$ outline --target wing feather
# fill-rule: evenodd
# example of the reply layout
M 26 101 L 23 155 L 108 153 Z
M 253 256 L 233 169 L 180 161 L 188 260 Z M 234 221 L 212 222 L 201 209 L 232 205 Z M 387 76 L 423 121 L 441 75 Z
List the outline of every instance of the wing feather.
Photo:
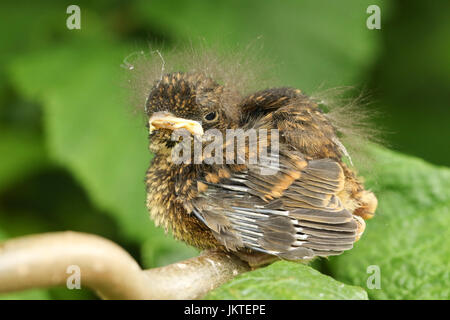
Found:
M 290 89 L 279 89 L 260 92 L 244 100 L 242 109 L 245 116 L 242 125 L 246 128 L 278 128 L 281 139 L 276 172 L 270 175 L 263 175 L 261 169 L 274 168 L 266 162 L 242 166 L 239 170 L 231 170 L 232 175 L 213 182 L 201 181 L 209 187 L 193 200 L 194 213 L 211 229 L 218 240 L 231 250 L 238 250 L 245 248 L 274 255 L 290 260 L 310 259 L 316 256 L 324 256 L 337 255 L 351 248 L 359 235 L 360 224 L 343 205 L 338 195 L 344 188 L 345 177 L 343 169 L 337 161 L 326 156 L 320 156 L 315 159 L 306 157 L 302 153 L 316 150 L 320 135 L 309 138 L 301 135 L 307 127 L 322 124 L 327 131 L 332 132 L 333 128 L 325 122 L 325 118 L 312 108 L 301 109 L 303 104 L 310 105 L 307 99 L 298 91 Z M 307 123 L 307 115 L 315 116 L 314 121 Z
M 217 239 L 233 251 L 243 247 L 270 254 L 277 255 L 281 258 L 290 260 L 309 259 L 315 256 L 325 256 L 338 254 L 346 250 L 351 249 L 356 238 L 358 225 L 349 211 L 344 208 L 337 194 L 342 190 L 343 173 L 339 164 L 329 159 L 311 160 L 303 170 L 299 171 L 298 178 L 294 179 L 284 171 L 272 176 L 273 180 L 271 185 L 268 176 L 261 177 L 249 166 L 245 172 L 237 173 L 216 183 L 204 182 L 209 187 L 194 202 L 194 212 L 213 232 Z M 272 191 L 277 188 L 276 183 L 283 183 L 285 190 L 277 198 Z M 267 194 L 271 195 L 271 199 L 267 200 Z

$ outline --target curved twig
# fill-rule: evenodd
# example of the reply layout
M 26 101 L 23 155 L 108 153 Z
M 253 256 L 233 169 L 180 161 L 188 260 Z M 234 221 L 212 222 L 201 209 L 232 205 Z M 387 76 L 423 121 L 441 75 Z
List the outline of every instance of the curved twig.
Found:
M 196 257 L 164 267 L 146 270 L 142 270 L 135 260 L 123 249 L 113 242 L 98 236 L 75 232 L 56 232 L 22 237 L 9 240 L 0 245 L 0 293 L 37 288 L 66 285 L 67 278 L 72 274 L 67 273 L 68 267 L 72 265 L 79 266 L 81 273 L 81 285 L 93 289 L 101 298 L 108 299 L 197 299 L 202 297 L 209 291 L 219 286 L 239 274 L 249 270 L 249 266 L 237 257 L 221 252 L 207 251 Z

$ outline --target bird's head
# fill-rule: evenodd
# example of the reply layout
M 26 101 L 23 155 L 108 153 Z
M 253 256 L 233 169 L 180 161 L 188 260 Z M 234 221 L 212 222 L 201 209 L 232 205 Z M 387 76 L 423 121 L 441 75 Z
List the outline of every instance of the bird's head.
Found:
M 149 95 L 146 104 L 146 113 L 148 117 L 148 125 L 150 136 L 150 150 L 156 153 L 168 151 L 176 145 L 176 141 L 171 140 L 173 131 L 179 129 L 185 129 L 193 135 L 202 136 L 206 130 L 213 129 L 223 130 L 235 127 L 238 121 L 238 115 L 235 104 L 229 99 L 230 93 L 225 88 L 203 74 L 175 72 L 163 76 L 161 80 L 156 82 Z

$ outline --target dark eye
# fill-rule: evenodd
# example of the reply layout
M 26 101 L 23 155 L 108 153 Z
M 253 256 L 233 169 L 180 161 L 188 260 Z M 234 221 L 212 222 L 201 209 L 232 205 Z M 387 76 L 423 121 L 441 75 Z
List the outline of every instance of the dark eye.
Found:
M 213 112 L 215 111 L 211 112 L 205 115 L 204 118 L 207 121 L 212 121 L 216 120 L 218 116 L 217 112 Z

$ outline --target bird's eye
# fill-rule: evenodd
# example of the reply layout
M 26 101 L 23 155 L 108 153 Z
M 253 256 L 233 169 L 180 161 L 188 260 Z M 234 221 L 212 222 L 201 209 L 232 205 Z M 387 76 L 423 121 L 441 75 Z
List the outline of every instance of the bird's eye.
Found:
M 218 117 L 218 116 L 217 112 L 213 112 L 215 111 L 209 113 L 204 116 L 204 120 L 209 121 L 213 121 L 217 119 Z

